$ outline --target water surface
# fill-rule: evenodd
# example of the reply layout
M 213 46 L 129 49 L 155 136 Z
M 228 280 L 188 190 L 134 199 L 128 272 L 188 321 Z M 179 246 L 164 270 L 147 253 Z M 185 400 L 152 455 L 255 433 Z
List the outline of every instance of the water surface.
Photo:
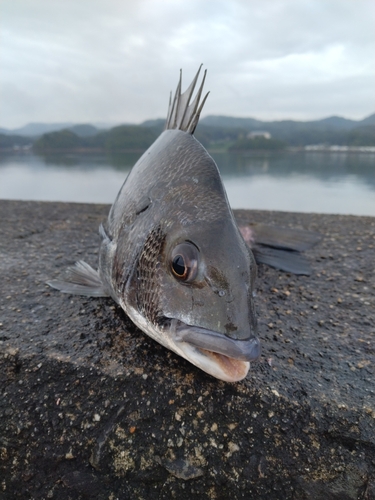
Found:
M 237 208 L 362 215 L 375 215 L 375 155 L 370 153 L 285 152 L 280 154 L 259 154 L 211 153 L 220 169 L 231 206 Z M 139 153 L 125 153 L 110 157 L 100 154 L 63 154 L 41 157 L 28 152 L 22 153 L 0 154 L 0 199 L 10 199 L 101 203 L 112 203 L 127 174 L 140 155 Z

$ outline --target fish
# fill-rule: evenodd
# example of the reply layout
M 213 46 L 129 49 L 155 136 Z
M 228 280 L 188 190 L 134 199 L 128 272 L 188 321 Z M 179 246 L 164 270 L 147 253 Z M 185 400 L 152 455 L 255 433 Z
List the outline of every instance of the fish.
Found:
M 202 65 L 186 91 L 182 93 L 182 71 L 173 100 L 171 93 L 165 129 L 131 169 L 110 210 L 107 221 L 98 228 L 101 237 L 98 270 L 81 260 L 68 269 L 65 279 L 47 281 L 50 286 L 65 293 L 97 297 L 111 297 L 121 307 L 136 326 L 153 339 L 213 377 L 228 382 L 238 382 L 247 376 L 251 363 L 259 359 L 261 352 L 254 302 L 254 290 L 257 271 L 256 253 L 260 262 L 279 265 L 277 255 L 290 250 L 297 255 L 293 245 L 280 246 L 280 233 L 277 228 L 270 231 L 260 225 L 238 224 L 229 203 L 216 163 L 194 135 L 208 93 L 202 98 L 206 70 L 193 98 Z

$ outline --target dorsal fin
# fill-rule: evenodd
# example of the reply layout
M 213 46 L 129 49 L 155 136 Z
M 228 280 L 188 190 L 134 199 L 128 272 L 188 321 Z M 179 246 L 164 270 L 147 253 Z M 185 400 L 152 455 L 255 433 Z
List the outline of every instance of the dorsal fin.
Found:
M 201 111 L 209 93 L 206 94 L 201 103 L 199 103 L 201 96 L 205 80 L 207 70 L 205 70 L 201 84 L 195 97 L 191 104 L 190 103 L 198 78 L 202 65 L 201 65 L 195 77 L 186 91 L 181 95 L 182 75 L 182 70 L 180 70 L 180 77 L 174 97 L 172 102 L 172 92 L 170 96 L 168 114 L 165 129 L 176 129 L 193 134 L 198 123 Z

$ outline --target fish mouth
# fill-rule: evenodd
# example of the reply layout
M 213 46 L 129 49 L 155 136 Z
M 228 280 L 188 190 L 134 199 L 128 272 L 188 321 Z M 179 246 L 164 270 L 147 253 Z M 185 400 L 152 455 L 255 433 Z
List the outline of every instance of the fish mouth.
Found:
M 201 369 L 219 379 L 229 382 L 235 382 L 243 379 L 247 375 L 250 365 L 250 361 L 254 361 L 259 358 L 261 349 L 259 339 L 255 337 L 244 340 L 230 338 L 221 333 L 200 327 L 192 326 L 179 322 L 176 326 L 174 339 L 176 343 L 181 350 L 184 357 Z

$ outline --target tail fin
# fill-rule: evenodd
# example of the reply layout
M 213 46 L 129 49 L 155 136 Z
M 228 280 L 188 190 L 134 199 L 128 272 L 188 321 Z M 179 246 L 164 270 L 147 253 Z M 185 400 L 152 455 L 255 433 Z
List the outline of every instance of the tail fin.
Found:
M 173 100 L 171 95 L 170 97 L 168 113 L 165 129 L 178 129 L 193 134 L 198 123 L 201 112 L 208 95 L 208 92 L 205 96 L 201 104 L 199 103 L 203 89 L 206 75 L 206 70 L 205 70 L 202 82 L 192 103 L 190 103 L 198 78 L 202 65 L 201 65 L 194 79 L 186 91 L 181 95 L 182 75 L 182 71 L 180 71 L 180 78 Z
M 265 264 L 287 272 L 300 275 L 307 275 L 311 274 L 310 266 L 307 260 L 300 252 L 312 247 L 322 238 L 318 233 L 302 230 L 269 226 L 262 224 L 248 224 L 239 222 L 239 229 L 245 241 L 252 250 L 257 263 Z
M 90 265 L 83 261 L 77 261 L 74 266 L 68 268 L 66 272 L 66 280 L 52 280 L 47 282 L 48 285 L 64 293 L 96 297 L 110 296 L 104 287 L 97 271 L 94 270 Z

